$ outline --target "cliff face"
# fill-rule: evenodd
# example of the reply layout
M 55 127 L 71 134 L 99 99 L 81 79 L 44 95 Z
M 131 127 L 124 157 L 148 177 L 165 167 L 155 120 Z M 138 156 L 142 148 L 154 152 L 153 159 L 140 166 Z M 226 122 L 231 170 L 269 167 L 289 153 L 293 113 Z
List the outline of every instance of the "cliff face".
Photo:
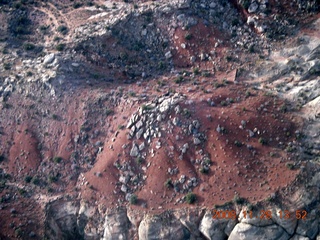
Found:
M 200 1 L 183 0 L 167 1 L 10 1 L 0 0 L 0 120 L 0 239 L 232 239 L 319 239 L 319 220 L 320 94 L 320 39 L 319 0 L 275 1 L 268 0 Z
M 145 211 L 139 211 L 129 208 L 109 209 L 105 212 L 100 212 L 98 206 L 89 206 L 83 202 L 79 204 L 62 199 L 47 204 L 46 225 L 46 235 L 51 239 L 174 239 L 260 239 L 314 239 L 319 238 L 319 216 L 315 207 L 319 201 L 319 181 L 320 175 L 316 165 L 308 164 L 307 168 L 312 168 L 314 175 L 308 177 L 308 188 L 297 190 L 286 206 L 274 199 L 262 206 L 253 206 L 243 205 L 236 202 L 211 209 L 201 208 L 187 208 L 167 210 L 156 213 L 149 213 Z M 237 216 L 231 214 L 217 215 L 216 211 L 225 212 L 235 210 Z M 285 214 L 290 214 L 290 218 L 284 218 Z

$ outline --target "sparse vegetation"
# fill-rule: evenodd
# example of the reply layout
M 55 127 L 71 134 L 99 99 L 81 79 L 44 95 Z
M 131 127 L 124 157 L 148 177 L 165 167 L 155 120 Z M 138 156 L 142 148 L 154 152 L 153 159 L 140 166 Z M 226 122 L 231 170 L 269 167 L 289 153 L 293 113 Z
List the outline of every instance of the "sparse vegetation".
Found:
M 186 194 L 185 199 L 185 201 L 189 204 L 193 204 L 196 200 L 196 194 L 192 193 L 191 191 L 190 193 Z
M 289 163 L 289 162 L 285 164 L 288 169 L 293 170 L 294 170 L 294 164 L 293 163 Z

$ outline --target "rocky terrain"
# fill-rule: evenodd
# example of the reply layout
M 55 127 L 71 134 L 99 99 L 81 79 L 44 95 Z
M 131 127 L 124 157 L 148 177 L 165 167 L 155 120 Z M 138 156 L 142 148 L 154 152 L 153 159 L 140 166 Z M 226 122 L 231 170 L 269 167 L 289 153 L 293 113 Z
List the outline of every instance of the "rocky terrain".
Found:
M 28 0 L 14 1 L 0 0 L 0 202 L 0 239 L 247 239 L 320 239 L 319 207 L 320 203 L 320 79 L 320 25 L 319 0 L 248 0 L 100 1 L 46 1 Z

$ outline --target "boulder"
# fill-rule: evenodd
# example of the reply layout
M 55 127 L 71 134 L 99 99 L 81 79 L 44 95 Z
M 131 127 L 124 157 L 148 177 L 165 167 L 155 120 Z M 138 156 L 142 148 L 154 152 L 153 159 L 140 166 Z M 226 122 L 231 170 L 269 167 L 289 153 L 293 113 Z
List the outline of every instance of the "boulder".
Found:
M 133 157 L 137 157 L 139 154 L 139 148 L 138 147 L 134 142 L 130 151 L 130 156 Z
M 152 216 L 146 216 L 141 222 L 139 226 L 138 233 L 140 240 L 162 239 L 171 240 L 179 240 L 190 239 L 190 233 L 188 229 L 182 225 L 180 221 L 171 214 L 165 211 L 161 216 L 156 215 Z
M 231 220 L 223 218 L 221 219 L 213 219 L 212 215 L 212 211 L 207 211 L 201 221 L 199 228 L 200 232 L 208 239 L 221 240 L 227 239 L 227 235 L 224 230 L 225 230 L 229 221 L 234 221 L 232 222 L 236 223 L 235 220 Z
M 298 221 L 298 225 L 296 231 L 296 233 L 303 236 L 308 237 L 311 239 L 314 239 L 318 233 L 319 231 L 319 221 L 315 210 L 312 211 L 307 213 L 306 219 L 305 220 L 301 219 Z
M 108 213 L 105 218 L 103 240 L 118 239 L 130 239 L 129 235 L 129 231 L 131 226 L 131 224 L 127 216 L 126 210 L 125 209 L 121 209 L 114 212 Z
M 280 219 L 280 211 L 284 212 L 283 211 L 282 209 L 281 209 L 276 208 L 272 209 L 272 220 L 287 231 L 286 232 L 290 233 L 288 234 L 293 234 L 295 231 L 297 225 L 297 221 L 296 217 L 294 217 L 293 218 L 292 213 L 290 213 L 291 217 L 288 219 L 284 218 L 284 213 Z
M 263 240 L 287 240 L 290 238 L 288 234 L 284 230 L 284 229 L 279 226 L 275 224 L 273 224 L 268 226 L 260 227 L 254 226 L 250 224 L 244 223 L 238 223 L 232 231 L 228 239 L 229 240 L 258 240 L 256 239 Z
M 310 240 L 310 238 L 302 236 L 298 234 L 293 235 L 290 239 L 291 240 Z
M 53 53 L 46 55 L 44 58 L 43 64 L 45 65 L 49 64 L 53 62 L 55 58 L 55 54 Z

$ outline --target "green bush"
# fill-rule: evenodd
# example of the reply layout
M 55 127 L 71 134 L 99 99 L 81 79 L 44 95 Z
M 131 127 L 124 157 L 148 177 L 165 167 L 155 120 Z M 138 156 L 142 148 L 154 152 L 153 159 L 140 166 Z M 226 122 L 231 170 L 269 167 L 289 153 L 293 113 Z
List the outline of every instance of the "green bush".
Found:
M 77 2 L 76 1 L 73 5 L 73 9 L 74 7 L 76 9 L 81 7 L 83 5 L 81 3 Z
M 40 183 L 40 179 L 36 176 L 34 176 L 31 181 L 31 183 L 33 183 L 35 185 L 39 185 Z
M 260 144 L 265 145 L 267 144 L 267 140 L 266 139 L 261 137 L 262 138 L 258 138 L 260 139 L 258 140 Z
M 57 156 L 53 158 L 53 161 L 56 163 L 60 163 L 62 160 L 62 158 L 58 156 Z
M 32 177 L 30 176 L 26 176 L 25 179 L 24 179 L 26 183 L 30 183 L 32 179 Z
M 64 35 L 66 35 L 68 33 L 68 29 L 67 26 L 63 25 L 60 25 L 57 29 L 57 31 Z
M 172 180 L 173 179 L 169 178 L 165 181 L 164 186 L 168 188 L 174 187 L 173 186 Z
M 286 163 L 286 167 L 291 170 L 295 169 L 294 168 L 294 165 L 291 163 Z
M 250 4 L 250 0 L 243 0 L 242 5 L 243 8 L 247 10 L 249 8 Z
M 196 194 L 193 193 L 192 192 L 188 193 L 185 197 L 185 201 L 189 204 L 193 204 L 196 200 Z
M 10 70 L 11 68 L 11 64 L 9 63 L 4 63 L 3 66 L 5 70 Z
M 200 73 L 199 67 L 198 69 L 197 67 L 193 69 L 193 73 L 196 75 L 199 75 Z
M 133 193 L 130 197 L 130 201 L 129 199 L 130 204 L 137 204 L 138 199 L 136 195 L 134 194 Z
M 34 44 L 30 43 L 25 43 L 23 46 L 25 50 L 29 51 L 34 50 L 36 46 Z
M 241 147 L 242 145 L 243 144 L 239 141 L 237 139 L 234 143 L 237 147 Z
M 191 33 L 186 33 L 185 36 L 185 40 L 191 40 L 193 36 L 192 35 Z
M 199 169 L 200 173 L 205 174 L 209 173 L 209 168 L 207 168 L 203 166 Z
M 66 45 L 62 43 L 60 45 L 59 43 L 56 47 L 56 50 L 61 51 L 63 51 L 64 50 Z
M 58 180 L 58 176 L 56 175 L 51 175 L 53 174 L 49 175 L 49 178 L 48 179 L 50 183 L 57 182 Z

